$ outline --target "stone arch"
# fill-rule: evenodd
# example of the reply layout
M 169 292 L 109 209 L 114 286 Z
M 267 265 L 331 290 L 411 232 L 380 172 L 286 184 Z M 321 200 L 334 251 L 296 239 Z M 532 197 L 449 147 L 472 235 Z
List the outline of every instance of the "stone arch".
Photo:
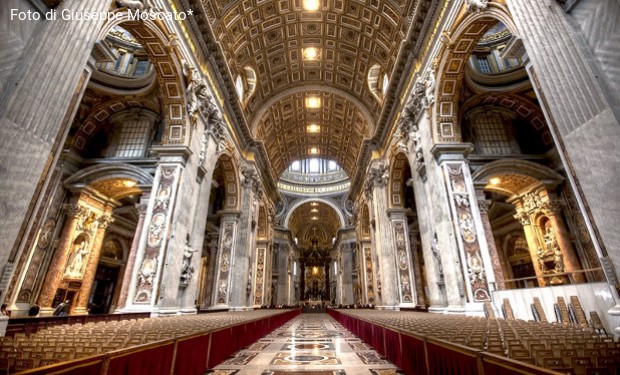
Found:
M 89 140 L 105 121 L 115 114 L 127 110 L 135 108 L 146 109 L 151 111 L 160 115 L 161 109 L 159 103 L 148 98 L 142 97 L 128 99 L 124 98 L 116 98 L 97 105 L 91 110 L 87 118 L 81 122 L 77 131 L 75 137 L 71 143 L 71 147 L 77 150 L 83 150 Z
M 106 23 L 101 30 L 99 36 L 99 41 L 103 41 L 106 36 L 114 26 L 119 26 L 130 32 L 145 48 L 156 71 L 156 76 L 160 86 L 163 105 L 164 132 L 162 138 L 162 144 L 189 144 L 191 136 L 191 131 L 188 120 L 185 94 L 185 85 L 182 73 L 180 57 L 173 50 L 174 38 L 168 37 L 171 33 L 165 29 L 164 23 L 158 24 L 150 20 L 140 21 L 134 21 L 129 18 L 129 13 L 116 10 L 122 14 L 113 18 L 114 21 Z
M 224 183 L 224 204 L 222 208 L 224 210 L 235 210 L 239 209 L 239 177 L 236 164 L 233 157 L 226 153 L 222 153 L 218 158 L 214 170 L 219 166 L 222 171 L 222 176 Z
M 406 174 L 406 168 L 411 168 L 406 154 L 402 152 L 398 152 L 393 158 L 390 164 L 391 168 L 389 180 L 389 195 L 390 193 L 389 206 L 394 207 L 403 208 L 405 203 L 404 191 L 403 187 L 405 182 L 404 178 Z
M 468 111 L 480 105 L 491 105 L 507 109 L 513 112 L 518 116 L 530 123 L 531 125 L 540 136 L 545 145 L 549 145 L 553 143 L 553 139 L 541 109 L 536 104 L 517 95 L 506 93 L 497 94 L 493 93 L 487 93 L 474 96 L 461 105 L 459 112 L 459 116 L 464 115 Z
M 117 199 L 135 194 L 139 194 L 145 191 L 150 191 L 153 183 L 153 176 L 142 169 L 133 165 L 122 163 L 115 163 L 111 164 L 99 164 L 88 167 L 77 172 L 66 179 L 63 183 L 66 187 L 77 188 L 88 186 L 111 198 Z M 132 183 L 125 183 L 128 181 Z
M 122 251 L 122 258 L 118 260 L 126 263 L 129 256 L 130 248 L 130 243 L 128 243 L 128 239 L 118 234 L 114 233 L 108 233 L 104 238 L 100 257 L 105 257 L 105 247 L 108 242 L 117 242 L 120 247 Z
M 345 219 L 341 210 L 338 206 L 331 201 L 327 199 L 316 197 L 318 198 L 306 198 L 299 201 L 292 205 L 288 210 L 285 217 L 284 226 L 285 228 L 289 228 L 289 222 L 293 212 L 299 207 L 304 204 L 312 202 L 318 202 L 323 203 L 331 207 L 336 213 L 339 219 L 341 228 L 345 228 Z
M 444 32 L 444 36 L 448 39 L 447 45 L 444 49 L 438 66 L 436 82 L 440 82 L 435 89 L 435 103 L 432 111 L 435 124 L 432 134 L 435 140 L 441 142 L 460 142 L 461 138 L 459 102 L 461 90 L 465 76 L 468 59 L 475 47 L 478 40 L 498 21 L 503 23 L 513 36 L 517 36 L 518 32 L 507 9 L 504 5 L 490 2 L 485 10 L 472 14 L 468 14 L 448 32 Z
M 263 116 L 272 106 L 283 98 L 293 94 L 309 92 L 310 91 L 324 92 L 340 96 L 344 98 L 355 105 L 362 115 L 370 132 L 374 132 L 376 124 L 370 111 L 361 101 L 351 94 L 341 89 L 313 84 L 308 85 L 304 85 L 291 88 L 278 93 L 265 102 L 260 109 L 256 111 L 251 122 L 250 127 L 252 134 L 256 134 L 256 130 L 260 123 Z
M 510 196 L 518 194 L 523 190 L 539 182 L 556 184 L 564 180 L 562 176 L 553 170 L 540 164 L 528 161 L 516 159 L 502 159 L 487 164 L 478 169 L 472 176 L 474 183 L 482 183 L 486 184 L 485 190 L 496 192 L 503 195 Z M 499 178 L 500 182 L 496 184 L 491 183 L 491 178 Z

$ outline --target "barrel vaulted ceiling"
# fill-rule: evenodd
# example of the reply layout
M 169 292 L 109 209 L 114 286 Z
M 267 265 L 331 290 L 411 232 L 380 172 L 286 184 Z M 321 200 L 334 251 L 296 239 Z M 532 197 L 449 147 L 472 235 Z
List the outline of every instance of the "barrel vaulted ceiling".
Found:
M 318 249 L 327 249 L 331 247 L 333 238 L 337 236 L 338 229 L 341 229 L 341 222 L 339 217 L 335 210 L 327 204 L 320 202 L 310 202 L 302 204 L 293 211 L 289 220 L 289 227 L 293 236 L 298 239 L 297 247 L 304 249 L 312 249 L 312 240 L 316 238 Z
M 372 137 L 381 111 L 381 99 L 372 94 L 368 81 L 369 72 L 382 71 L 389 77 L 396 64 L 399 49 L 406 36 L 417 0 L 318 0 L 318 10 L 304 10 L 303 0 L 202 0 L 215 37 L 224 52 L 232 77 L 245 76 L 248 68 L 256 73 L 256 86 L 252 95 L 242 101 L 243 110 L 254 137 L 263 142 L 275 174 L 279 176 L 292 161 L 314 156 L 336 160 L 350 176 L 354 175 L 358 157 L 363 140 Z M 317 109 L 307 108 L 306 99 L 312 95 L 321 98 L 321 107 Z M 308 47 L 316 47 L 319 55 L 313 60 L 307 59 L 305 53 Z M 306 132 L 309 124 L 319 124 L 320 132 L 311 134 Z

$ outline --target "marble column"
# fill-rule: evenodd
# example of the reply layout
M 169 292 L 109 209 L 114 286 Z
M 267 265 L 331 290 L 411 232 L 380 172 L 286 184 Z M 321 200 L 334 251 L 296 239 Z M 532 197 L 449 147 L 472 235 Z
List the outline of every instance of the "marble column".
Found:
M 341 304 L 348 305 L 356 303 L 354 297 L 353 274 L 354 273 L 353 266 L 353 262 L 354 250 L 353 252 L 354 243 L 348 242 L 343 244 L 342 253 L 342 261 L 340 269 L 338 271 L 341 276 Z
M 160 150 L 160 162 L 157 168 L 153 184 L 153 194 L 150 198 L 144 221 L 144 230 L 142 230 L 136 254 L 136 262 L 131 278 L 128 296 L 125 306 L 121 311 L 126 312 L 145 311 L 157 313 L 158 309 L 157 303 L 166 297 L 166 290 L 160 290 L 160 286 L 171 288 L 177 287 L 162 281 L 167 250 L 170 245 L 172 226 L 172 218 L 177 205 L 183 162 L 187 156 L 183 147 Z
M 148 205 L 148 201 L 151 195 L 145 193 L 140 199 L 140 203 L 136 204 L 136 207 L 139 215 L 132 243 L 129 251 L 120 293 L 117 310 L 121 310 L 126 306 L 129 289 L 133 273 L 135 268 L 136 256 L 138 251 L 139 241 L 144 230 L 144 221 Z
M 564 221 L 561 214 L 561 207 L 554 195 L 549 194 L 548 197 L 549 201 L 543 210 L 546 215 L 549 219 L 552 225 L 557 241 L 562 253 L 562 259 L 565 272 L 571 272 L 581 269 L 579 261 L 572 243 Z M 586 281 L 583 273 L 577 273 L 570 276 L 572 280 L 578 283 L 582 283 Z
M 454 230 L 457 254 L 455 259 L 459 264 L 459 270 L 454 269 L 460 293 L 464 294 L 466 301 L 466 311 L 475 314 L 482 314 L 484 300 L 490 300 L 495 280 L 492 263 L 480 214 L 475 196 L 475 192 L 466 156 L 473 146 L 469 144 L 436 144 L 434 151 L 442 170 L 446 188 L 447 198 L 450 208 L 450 215 Z M 447 282 L 451 277 L 451 269 L 447 269 L 444 262 L 444 270 Z
M 98 201 L 93 199 L 87 194 L 81 193 L 68 208 L 68 219 L 65 224 L 58 249 L 50 264 L 39 300 L 43 315 L 51 314 L 53 300 L 58 288 L 75 291 L 77 295 L 71 303 L 71 313 L 85 313 L 91 286 L 96 270 L 99 253 L 102 243 L 105 229 L 111 220 L 110 215 L 112 207 L 106 206 L 102 207 Z
M 213 298 L 212 309 L 228 309 L 230 302 L 231 270 L 235 266 L 233 262 L 233 253 L 236 242 L 237 230 L 240 215 L 240 211 L 220 211 L 221 221 L 216 266 L 215 281 L 213 284 L 213 290 L 212 294 Z
M 71 311 L 73 314 L 83 315 L 88 313 L 88 304 L 91 290 L 97 270 L 101 249 L 107 228 L 113 219 L 111 218 L 112 206 L 107 206 L 103 214 L 97 218 L 97 227 L 88 257 L 82 278 L 82 283 L 74 305 L 72 306 Z
M 85 68 L 104 20 L 76 20 L 68 22 L 60 19 L 41 22 L 13 20 L 10 28 L 20 29 L 24 23 L 34 25 L 30 40 L 23 40 L 24 50 L 16 69 L 10 76 L 0 100 L 0 165 L 4 166 L 0 183 L 0 228 L 3 238 L 0 248 L 0 267 L 4 268 L 14 247 L 19 241 L 18 237 L 24 220 L 29 220 L 29 206 L 39 192 L 40 181 L 50 173 L 60 153 L 60 147 L 71 123 L 75 103 L 79 101 L 89 79 Z M 56 10 L 60 13 L 66 9 L 79 13 L 90 12 L 106 12 L 110 6 L 110 0 L 83 1 L 79 0 L 64 0 Z M 9 8 L 8 4 L 3 3 L 2 7 Z
M 417 299 L 414 280 L 412 276 L 412 268 L 411 250 L 408 232 L 409 232 L 406 214 L 406 210 L 393 208 L 387 211 L 393 232 L 393 238 L 395 250 L 395 257 L 396 267 L 395 271 L 397 275 L 398 290 L 400 307 L 414 307 Z
M 419 255 L 419 248 L 421 244 L 417 242 L 416 238 L 419 235 L 417 231 L 412 231 L 410 238 L 411 255 L 413 279 L 415 284 L 415 289 L 417 297 L 415 301 L 418 307 L 426 308 L 427 302 L 425 297 L 424 284 L 422 277 L 423 270 L 422 269 L 422 260 Z
M 326 258 L 324 265 L 325 273 L 325 295 L 324 299 L 328 301 L 332 301 L 332 297 L 330 293 L 331 289 L 330 282 L 330 263 L 331 259 L 330 258 Z
M 260 185 L 260 180 L 257 172 L 254 167 L 250 165 L 242 166 L 241 174 L 242 172 L 240 199 L 240 214 L 235 242 L 231 256 L 234 271 L 231 276 L 229 307 L 232 310 L 245 310 L 251 308 L 248 304 L 248 299 L 252 292 L 252 281 L 250 277 L 250 266 L 252 255 L 252 249 L 255 245 L 255 238 L 257 210 L 256 200 L 262 192 Z
M 212 306 L 213 302 L 213 293 L 215 280 L 218 243 L 216 239 L 215 243 L 211 243 L 207 244 L 207 258 L 205 274 L 204 280 L 201 286 L 202 293 L 201 308 L 206 308 Z M 209 238 L 207 241 L 211 241 Z
M 379 279 L 381 288 L 380 293 L 381 304 L 376 307 L 380 309 L 397 309 L 400 302 L 395 257 L 394 241 L 392 237 L 392 227 L 386 212 L 388 205 L 388 193 L 387 189 L 388 171 L 387 163 L 384 160 L 374 161 L 370 168 L 366 182 L 366 187 L 367 195 L 371 196 L 374 224 L 374 246 L 376 250 L 380 266 L 380 275 Z
M 300 259 L 300 300 L 304 301 L 306 300 L 305 289 L 305 261 Z
M 254 288 L 254 299 L 253 308 L 259 308 L 266 304 L 267 285 L 266 278 L 267 252 L 268 244 L 262 240 L 257 243 L 257 254 L 254 264 L 255 285 Z
M 620 333 L 620 285 L 617 281 L 620 274 L 620 236 L 617 231 L 620 226 L 620 189 L 615 188 L 618 184 L 618 174 L 609 172 L 620 170 L 620 148 L 614 146 L 620 143 L 620 115 L 617 109 L 617 93 L 613 93 L 608 87 L 592 57 L 592 52 L 568 19 L 559 2 L 530 0 L 506 0 L 507 4 L 518 32 L 523 40 L 530 62 L 527 70 L 557 146 L 563 165 L 567 166 L 567 177 L 585 219 L 588 230 L 605 270 L 615 304 L 609 313 L 613 317 L 616 334 Z
M 534 268 L 537 278 L 538 285 L 542 287 L 547 285 L 547 281 L 542 277 L 543 273 L 543 270 L 540 263 L 538 253 L 541 246 L 538 241 L 538 237 L 535 230 L 532 225 L 530 215 L 525 211 L 521 202 L 517 201 L 512 204 L 514 204 L 517 212 L 514 217 L 521 223 L 526 239 Z
M 38 299 L 38 303 L 41 308 L 41 317 L 52 313 L 52 304 L 56 291 L 63 277 L 64 272 L 74 239 L 73 234 L 79 221 L 83 220 L 90 212 L 83 206 L 78 204 L 77 200 L 66 207 L 66 219 L 58 245 L 49 265 L 43 285 Z
M 499 255 L 495 242 L 492 229 L 488 215 L 489 203 L 486 199 L 483 190 L 477 187 L 476 192 L 476 197 L 486 240 L 498 290 L 502 290 L 506 289 L 504 279 L 505 270 L 507 269 L 506 260 Z

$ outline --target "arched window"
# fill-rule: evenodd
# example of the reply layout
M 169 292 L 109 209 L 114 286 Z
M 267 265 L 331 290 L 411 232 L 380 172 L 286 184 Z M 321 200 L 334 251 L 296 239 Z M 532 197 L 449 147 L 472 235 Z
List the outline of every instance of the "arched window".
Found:
M 367 79 L 369 88 L 372 94 L 377 100 L 380 103 L 382 103 L 385 97 L 389 83 L 389 78 L 387 74 L 383 68 L 379 64 L 375 64 L 370 68 Z
M 243 68 L 243 72 L 235 78 L 235 86 L 239 99 L 244 106 L 254 93 L 255 91 L 257 80 L 255 71 L 251 67 L 247 66 Z
M 242 99 L 243 101 L 244 91 L 244 85 L 241 76 L 237 76 L 236 80 L 235 81 L 235 86 L 237 93 L 237 94 L 241 101 Z

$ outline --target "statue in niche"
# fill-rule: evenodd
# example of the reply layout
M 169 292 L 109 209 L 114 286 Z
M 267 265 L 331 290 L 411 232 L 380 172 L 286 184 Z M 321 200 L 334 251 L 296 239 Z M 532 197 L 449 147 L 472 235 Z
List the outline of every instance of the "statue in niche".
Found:
M 87 240 L 83 238 L 79 243 L 74 244 L 74 246 L 69 263 L 65 271 L 65 275 L 72 276 L 81 276 L 85 261 L 86 256 L 89 254 L 90 250 L 88 248 Z
M 194 268 L 191 264 L 192 259 L 194 252 L 198 249 L 193 249 L 190 244 L 190 237 L 188 234 L 186 244 L 184 248 L 184 252 L 183 257 L 181 273 L 180 280 L 181 278 L 181 285 L 184 286 L 188 285 L 188 284 L 191 279 L 194 272 Z
M 558 248 L 559 248 L 555 234 L 553 228 L 549 226 L 550 227 L 546 227 L 546 231 L 543 237 L 547 251 L 545 252 L 548 254 L 554 254 L 557 247 Z
M 443 267 L 441 261 L 440 255 L 439 242 L 437 236 L 437 234 L 435 234 L 433 239 L 431 243 L 431 250 L 436 260 L 437 268 L 438 272 L 439 280 L 443 280 Z

